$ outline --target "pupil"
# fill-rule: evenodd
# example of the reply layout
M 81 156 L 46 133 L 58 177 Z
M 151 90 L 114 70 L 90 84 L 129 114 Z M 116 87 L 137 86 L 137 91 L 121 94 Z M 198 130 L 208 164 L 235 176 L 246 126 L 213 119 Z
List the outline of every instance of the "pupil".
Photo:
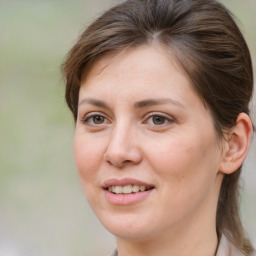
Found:
M 93 119 L 94 123 L 99 124 L 103 123 L 104 122 L 104 118 L 101 116 L 95 116 Z
M 164 124 L 165 120 L 165 118 L 160 116 L 157 116 L 153 117 L 153 123 L 159 125 Z

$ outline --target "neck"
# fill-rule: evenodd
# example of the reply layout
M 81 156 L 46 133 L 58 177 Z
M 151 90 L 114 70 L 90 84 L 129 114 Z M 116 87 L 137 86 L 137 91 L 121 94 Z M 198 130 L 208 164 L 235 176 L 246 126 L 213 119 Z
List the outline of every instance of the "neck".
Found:
M 203 256 L 213 256 L 215 255 L 218 242 L 216 231 L 214 232 L 209 232 L 208 234 L 202 233 L 201 234 L 199 229 L 196 233 L 190 231 L 186 234 L 182 235 L 169 234 L 167 238 L 166 236 L 159 237 L 156 239 L 142 241 L 138 242 L 124 240 L 117 238 L 118 254 L 120 256 L 126 256 L 130 255 L 137 256 L 141 256 L 145 255 L 150 256 L 156 255 L 161 256 L 175 256 L 179 255 L 186 256 Z

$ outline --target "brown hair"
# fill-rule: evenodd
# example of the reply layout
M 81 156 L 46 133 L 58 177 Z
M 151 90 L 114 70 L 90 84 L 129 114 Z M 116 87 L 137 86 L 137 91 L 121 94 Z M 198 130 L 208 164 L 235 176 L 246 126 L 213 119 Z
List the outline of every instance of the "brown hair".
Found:
M 156 41 L 170 49 L 176 56 L 181 65 L 189 76 L 196 91 L 208 107 L 212 113 L 216 130 L 221 138 L 225 130 L 235 125 L 238 114 L 242 112 L 249 113 L 248 106 L 252 95 L 253 85 L 253 77 L 251 56 L 244 38 L 228 10 L 215 0 L 129 0 L 114 7 L 106 12 L 89 26 L 82 34 L 77 42 L 71 50 L 63 67 L 63 72 L 66 79 L 66 101 L 73 114 L 75 121 L 77 118 L 78 98 L 81 76 L 85 69 L 104 54 L 110 51 L 120 51 L 130 47 L 148 44 Z M 229 175 L 225 175 L 222 184 L 217 208 L 216 227 L 219 235 L 224 233 L 236 247 L 247 256 L 254 250 L 249 240 L 245 238 L 245 234 L 240 220 L 238 199 L 239 193 L 239 178 L 241 171 L 241 166 L 237 171 Z

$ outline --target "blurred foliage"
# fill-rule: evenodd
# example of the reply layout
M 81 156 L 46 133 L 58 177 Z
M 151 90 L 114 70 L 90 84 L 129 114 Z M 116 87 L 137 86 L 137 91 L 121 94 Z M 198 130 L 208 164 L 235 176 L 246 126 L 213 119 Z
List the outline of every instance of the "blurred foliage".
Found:
M 60 68 L 68 51 L 85 25 L 105 9 L 112 5 L 115 1 L 99 0 L 90 1 L 86 0 L 67 1 L 53 0 L 36 1 L 28 0 L 1 0 L 0 5 L 0 157 L 0 256 L 20 256 L 59 255 L 63 256 L 78 255 L 105 255 L 114 246 L 114 241 L 101 226 L 87 205 L 80 187 L 73 160 L 72 143 L 74 128 L 72 117 L 64 102 L 64 84 L 61 77 Z M 230 8 L 240 21 L 242 29 L 245 33 L 254 57 L 256 60 L 256 43 L 255 22 L 256 4 L 255 0 L 222 0 L 224 4 Z M 255 210 L 248 202 L 255 202 L 255 177 L 248 173 L 254 179 L 253 184 L 247 192 L 243 194 L 243 212 L 248 224 L 254 232 L 256 227 Z M 255 166 L 255 159 L 251 156 L 251 166 Z M 98 241 L 102 242 L 100 247 Z

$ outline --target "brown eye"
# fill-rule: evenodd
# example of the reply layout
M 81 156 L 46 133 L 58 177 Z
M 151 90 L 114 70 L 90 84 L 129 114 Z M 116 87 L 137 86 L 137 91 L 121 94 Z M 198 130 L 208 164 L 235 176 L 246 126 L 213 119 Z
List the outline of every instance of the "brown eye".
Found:
M 88 117 L 83 118 L 82 121 L 83 123 L 91 126 L 98 126 L 108 123 L 108 122 L 107 118 L 102 115 L 96 114 L 92 115 L 91 115 Z
M 105 118 L 103 116 L 97 115 L 99 116 L 93 116 L 92 119 L 93 123 L 96 124 L 103 124 L 105 122 Z
M 174 119 L 170 116 L 165 114 L 157 113 L 149 113 L 148 117 L 146 118 L 144 122 L 145 124 L 149 124 L 151 127 L 152 128 L 161 128 L 166 127 L 171 124 L 174 123 Z
M 164 117 L 162 116 L 153 116 L 152 119 L 152 123 L 156 125 L 161 125 L 166 124 L 164 123 L 168 120 Z

